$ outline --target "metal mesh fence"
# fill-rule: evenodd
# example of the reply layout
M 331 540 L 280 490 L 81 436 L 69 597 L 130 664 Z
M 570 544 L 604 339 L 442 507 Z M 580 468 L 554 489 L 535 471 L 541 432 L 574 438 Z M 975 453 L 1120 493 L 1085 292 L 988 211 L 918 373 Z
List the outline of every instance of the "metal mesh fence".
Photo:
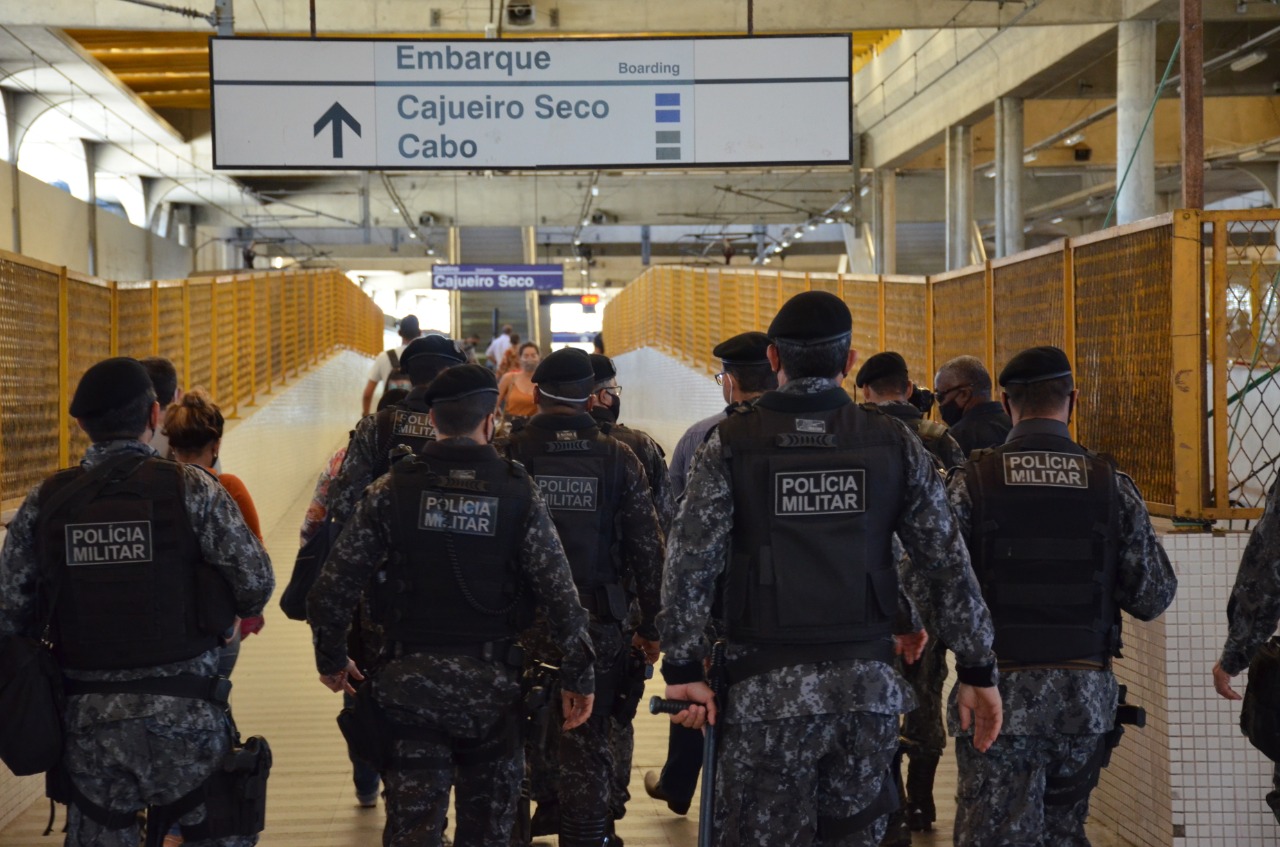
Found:
M 1162 225 L 1074 247 L 1077 387 L 1079 391 L 1078 440 L 1093 450 L 1112 455 L 1139 484 L 1148 503 L 1174 505 L 1174 441 L 1172 387 L 1168 377 L 1173 371 L 1171 336 L 1172 294 L 1171 225 Z
M 933 344 L 935 369 L 956 356 L 967 355 L 986 360 L 986 344 L 985 271 L 979 270 L 945 276 L 933 282 Z
M 884 299 L 885 349 L 900 353 L 907 362 L 910 375 L 915 382 L 926 387 L 932 387 L 933 375 L 930 371 L 928 352 L 929 342 L 926 321 L 927 286 L 922 281 L 886 280 L 884 288 Z
M 862 360 L 880 351 L 879 291 L 881 285 L 876 277 L 847 278 L 844 285 L 843 300 L 850 310 L 852 317 L 852 344 Z
M 267 356 L 258 355 L 247 327 L 254 323 L 249 281 L 235 277 L 118 284 L 68 273 L 64 269 L 0 250 L 0 499 L 13 503 L 60 465 L 75 461 L 89 441 L 66 413 L 73 387 L 90 365 L 113 354 L 140 357 L 158 354 L 173 360 L 183 385 L 208 387 L 225 412 L 234 414 L 238 396 L 247 398 L 252 381 L 237 382 Z M 295 328 L 286 331 L 284 348 L 293 373 L 339 345 L 373 354 L 381 350 L 382 312 L 352 284 L 335 272 L 288 272 L 276 275 L 280 300 L 290 302 Z M 312 292 L 326 290 L 325 296 L 343 300 L 344 309 L 327 311 L 310 307 Z M 235 290 L 247 292 L 239 301 Z
M 992 267 L 995 356 L 994 367 L 1001 368 L 1013 355 L 1029 347 L 1048 344 L 1061 347 L 1065 344 L 1064 320 L 1064 269 L 1066 252 L 1059 248 L 1010 263 L 1002 263 Z

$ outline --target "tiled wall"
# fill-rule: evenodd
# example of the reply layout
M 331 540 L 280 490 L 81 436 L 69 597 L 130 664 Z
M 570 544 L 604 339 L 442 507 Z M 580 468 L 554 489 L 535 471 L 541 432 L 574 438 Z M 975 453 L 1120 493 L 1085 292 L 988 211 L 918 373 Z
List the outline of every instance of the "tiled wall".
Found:
M 254 499 L 264 534 L 268 536 L 301 494 L 313 489 L 317 476 L 333 450 L 345 443 L 346 435 L 360 417 L 360 393 L 364 386 L 370 359 L 349 351 L 337 354 L 322 365 L 260 400 L 260 407 L 242 410 L 246 418 L 231 423 L 222 445 L 222 465 L 226 472 L 241 476 Z M 16 777 L 0 764 L 0 829 L 43 796 L 43 777 Z M 293 560 L 275 562 L 278 592 L 291 574 Z
M 1271 785 L 1271 763 L 1248 743 L 1238 729 L 1240 703 L 1220 699 L 1212 688 L 1211 669 L 1226 638 L 1225 609 L 1248 534 L 1234 532 L 1221 534 L 1179 534 L 1166 537 L 1165 544 L 1180 578 L 1179 593 L 1165 618 L 1168 638 L 1168 708 L 1171 725 L 1170 753 L 1173 847 L 1203 847 L 1228 844 L 1243 847 L 1258 847 L 1280 843 L 1280 826 L 1263 800 Z M 1235 688 L 1242 693 L 1247 682 L 1247 672 L 1236 678 Z
M 618 372 L 618 382 L 623 388 L 621 421 L 631 427 L 647 432 L 663 447 L 669 459 L 678 441 L 690 425 L 724 409 L 725 405 L 720 388 L 712 377 L 649 347 L 619 355 L 614 359 Z

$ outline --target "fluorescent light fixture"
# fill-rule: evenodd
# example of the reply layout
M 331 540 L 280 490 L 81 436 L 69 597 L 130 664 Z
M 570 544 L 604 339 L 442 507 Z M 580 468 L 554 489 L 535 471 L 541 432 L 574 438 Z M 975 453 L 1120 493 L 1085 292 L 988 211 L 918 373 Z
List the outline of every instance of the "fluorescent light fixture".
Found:
M 1061 223 L 1065 220 L 1061 215 L 1050 220 L 1052 224 L 1057 224 Z
M 764 257 L 761 263 L 766 265 L 770 263 L 771 261 L 772 260 L 768 257 Z
M 797 240 L 802 239 L 805 235 L 803 228 L 797 228 L 793 236 Z
M 434 256 L 436 251 L 432 247 L 428 247 L 427 251 L 427 255 L 430 256 Z
M 825 217 L 824 222 L 828 224 L 831 224 L 835 222 L 835 218 L 830 216 L 826 216 L 828 217 Z
M 577 246 L 581 245 L 581 239 L 577 238 L 573 239 L 573 243 L 576 247 Z
M 1238 58 L 1231 62 L 1229 66 L 1232 71 L 1237 72 L 1242 72 L 1261 63 L 1267 59 L 1267 52 L 1259 49 L 1251 52 Z
M 1028 164 L 1036 161 L 1038 157 L 1038 153 L 1034 151 L 1024 154 L 1023 158 L 1023 162 Z
M 1262 149 L 1252 149 L 1240 153 L 1238 156 L 1238 161 L 1250 161 L 1260 158 L 1264 155 Z
M 418 236 L 416 232 L 412 230 L 410 230 L 408 234 L 410 239 L 416 239 Z
M 599 187 L 594 185 L 590 189 L 591 196 L 595 197 L 599 197 Z
M 284 267 L 285 263 L 285 259 L 280 256 L 275 256 L 271 261 L 272 267 L 276 269 L 280 269 Z
M 583 276 L 587 276 L 588 274 L 588 270 L 586 269 L 582 269 L 579 273 Z
M 816 223 L 812 221 L 808 223 L 808 229 L 811 231 L 816 231 L 817 227 Z
M 1064 139 L 1063 143 L 1065 146 L 1072 147 L 1084 141 L 1086 136 L 1084 132 L 1077 132 Z
M 584 227 L 589 226 L 591 222 L 589 218 L 584 218 L 582 222 L 582 226 Z
M 843 213 L 847 213 L 851 212 L 853 207 L 851 203 L 846 203 L 841 206 L 841 210 Z
M 785 239 L 781 242 L 781 247 L 783 248 L 787 248 L 791 246 L 791 242 L 789 240 Z
M 996 176 L 996 169 L 993 167 L 985 171 L 984 174 L 985 178 L 994 179 Z
M 1024 226 L 1023 231 L 1025 233 L 1029 233 L 1033 230 L 1033 226 L 1030 224 Z
M 865 197 L 870 193 L 870 186 L 863 186 L 860 190 L 860 196 Z M 848 209 L 845 210 L 848 211 Z

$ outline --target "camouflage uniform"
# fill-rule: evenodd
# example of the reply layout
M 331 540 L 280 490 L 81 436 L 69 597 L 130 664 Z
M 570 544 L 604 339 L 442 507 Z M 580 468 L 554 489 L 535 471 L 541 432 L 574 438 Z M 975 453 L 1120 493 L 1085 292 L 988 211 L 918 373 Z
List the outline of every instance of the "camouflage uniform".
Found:
M 1044 805 L 1045 778 L 1070 774 L 1100 747 L 1103 735 L 1114 727 L 1118 690 L 1112 671 L 1041 668 L 1002 673 L 999 684 L 1005 719 L 999 737 L 985 755 L 975 754 L 967 733 L 959 729 L 953 693 L 948 715 L 949 732 L 956 736 L 960 774 L 955 844 L 967 846 L 1017 844 L 1088 845 L 1084 830 L 1088 799 L 1069 805 Z M 1152 620 L 1172 603 L 1178 581 L 1153 529 L 1142 498 L 1130 477 L 1117 472 L 1119 519 L 1119 550 L 1116 597 L 1120 607 L 1139 620 Z M 948 484 L 948 498 L 966 538 L 972 527 L 973 507 L 964 477 L 957 473 Z M 1012 429 L 1010 439 L 1033 429 L 1069 437 L 1065 423 L 1033 418 Z
M 1273 486 L 1268 494 L 1263 515 L 1253 529 L 1241 560 L 1227 609 L 1228 635 L 1219 660 L 1223 670 L 1233 676 L 1246 669 L 1262 645 L 1275 631 L 1280 615 L 1280 502 L 1280 483 Z M 1273 789 L 1267 796 L 1267 803 L 1280 820 L 1280 761 L 1273 769 Z
M 884 830 L 884 818 L 864 830 L 844 835 L 821 831 L 861 811 L 879 795 L 897 746 L 897 716 L 915 705 L 910 689 L 890 665 L 878 661 L 855 659 L 788 666 L 752 676 L 733 685 L 720 713 L 722 769 L 717 782 L 716 838 L 718 844 L 876 844 Z M 993 629 L 933 461 L 918 440 L 903 430 L 899 441 L 905 496 L 895 529 L 911 558 L 901 560 L 901 583 L 932 631 L 939 633 L 956 652 L 961 667 L 991 666 Z M 719 575 L 725 570 L 728 540 L 734 519 L 734 499 L 729 467 L 721 455 L 720 432 L 716 430 L 695 457 L 685 495 L 670 536 L 660 619 L 666 663 L 688 668 L 698 665 L 708 653 L 705 631 Z M 840 387 L 835 379 L 808 378 L 789 381 L 779 391 L 785 394 L 816 394 Z M 729 643 L 728 659 L 749 656 L 755 648 Z
M 121 812 L 174 802 L 205 782 L 229 749 L 230 731 L 223 709 L 205 700 L 137 694 L 94 694 L 70 697 L 65 715 L 66 745 L 63 764 L 75 785 L 92 803 Z M 269 559 L 261 544 L 245 524 L 238 507 L 215 478 L 194 466 L 183 466 L 187 512 L 205 562 L 218 570 L 232 588 L 239 616 L 260 615 L 275 586 Z M 40 567 L 35 531 L 39 511 L 38 488 L 29 494 L 9 527 L 0 562 L 0 635 L 37 635 L 37 589 Z M 68 678 L 85 681 L 125 681 L 188 674 L 207 677 L 216 676 L 219 652 L 215 649 L 193 658 L 154 667 L 114 671 L 67 671 Z M 137 825 L 108 831 L 70 806 L 66 844 L 102 847 L 136 847 L 140 839 Z M 80 464 L 86 470 L 123 453 L 158 454 L 140 441 L 122 440 L 93 444 Z M 207 840 L 188 844 L 251 845 L 257 836 Z M 186 825 L 203 822 L 206 810 L 201 805 L 180 819 Z
M 388 408 L 362 418 L 351 435 L 344 460 L 338 473 L 330 485 L 328 497 L 328 510 L 338 527 L 344 525 L 351 516 L 361 496 L 369 485 L 389 469 L 388 455 L 379 455 L 378 434 L 378 422 L 382 417 L 394 415 L 395 407 Z
M 519 669 L 500 663 L 464 657 L 414 653 L 386 660 L 376 675 L 376 699 L 393 722 L 439 731 L 454 742 L 484 744 L 512 717 L 520 702 Z M 390 476 L 382 476 L 368 490 L 338 539 L 308 600 L 308 617 L 313 631 L 318 671 L 323 675 L 340 671 L 347 665 L 346 631 L 359 598 L 381 562 L 393 551 L 395 509 Z M 560 678 L 565 689 L 589 695 L 593 690 L 592 651 L 586 635 L 586 613 L 579 605 L 563 550 L 542 498 L 530 480 L 531 507 L 524 526 L 518 568 L 553 630 L 553 637 L 563 657 Z M 434 759 L 431 767 L 399 768 L 394 764 L 385 772 L 387 815 L 383 845 L 440 844 L 455 767 L 449 742 L 398 740 L 394 752 L 397 758 Z M 516 744 L 508 755 L 486 756 L 457 763 L 457 844 L 505 844 L 512 829 L 523 769 L 523 753 Z M 475 444 L 467 439 L 448 439 L 449 445 Z
M 610 727 L 613 704 L 597 699 L 591 719 L 559 737 L 559 763 L 558 776 L 539 767 L 533 769 L 531 792 L 534 800 L 543 808 L 558 798 L 561 822 L 592 821 L 611 817 L 616 810 L 612 797 L 617 776 L 612 749 Z M 634 593 L 639 607 L 639 619 L 635 631 L 645 638 L 656 641 L 658 637 L 655 621 L 660 601 L 664 540 L 643 466 L 633 452 L 622 443 L 620 453 L 624 468 L 624 483 L 614 523 L 620 559 L 619 575 Z M 621 623 L 603 619 L 592 613 L 590 632 L 596 655 L 595 674 L 603 691 L 607 680 L 619 680 L 623 671 L 630 637 Z M 585 433 L 596 430 L 596 421 L 587 413 L 572 415 L 541 414 L 530 420 L 530 426 Z M 535 629 L 526 644 L 532 659 L 556 666 L 560 660 L 555 651 L 547 651 L 545 638 L 538 637 Z M 512 450 L 529 432 L 528 428 L 514 435 L 505 447 Z M 560 828 L 562 843 L 574 835 Z

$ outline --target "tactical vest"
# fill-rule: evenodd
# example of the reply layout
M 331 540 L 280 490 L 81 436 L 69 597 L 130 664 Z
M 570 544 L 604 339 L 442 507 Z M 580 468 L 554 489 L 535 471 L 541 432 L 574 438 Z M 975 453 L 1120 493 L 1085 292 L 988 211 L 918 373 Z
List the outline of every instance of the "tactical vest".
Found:
M 406 447 L 416 454 L 428 443 L 436 440 L 436 431 L 429 419 L 427 405 L 423 403 L 419 392 L 415 392 L 400 402 L 378 412 L 375 419 L 376 443 L 374 454 L 375 462 L 372 479 L 376 479 L 386 473 L 391 467 L 394 452 L 398 453 L 397 448 Z
M 146 458 L 124 479 L 107 484 L 87 503 L 74 496 L 51 514 L 42 510 L 38 518 L 38 545 L 43 570 L 61 581 L 52 626 L 53 642 L 61 667 L 79 670 L 111 670 L 150 667 L 192 658 L 217 646 L 219 637 L 234 621 L 234 602 L 228 582 L 203 560 L 185 505 L 186 490 L 182 466 L 169 460 Z M 46 504 L 85 473 L 81 467 L 60 471 L 40 488 L 39 501 Z
M 388 641 L 427 646 L 470 645 L 513 638 L 532 622 L 532 597 L 522 586 L 516 566 L 531 501 L 527 475 L 520 468 L 484 450 L 440 447 L 427 456 L 421 455 L 399 462 L 391 469 L 395 548 L 375 588 L 374 617 L 385 629 Z
M 619 442 L 601 434 L 596 426 L 577 429 L 547 429 L 549 416 L 539 415 L 531 420 L 522 431 L 511 439 L 508 450 L 512 458 L 522 463 L 532 475 L 549 509 L 570 564 L 574 580 L 585 603 L 591 602 L 591 592 L 582 591 L 618 584 L 620 579 L 617 557 L 618 534 L 615 522 L 620 508 L 625 472 Z
M 891 556 L 891 536 L 905 497 L 904 474 L 900 457 L 903 434 L 881 413 L 857 408 L 842 391 L 810 396 L 767 394 L 748 413 L 731 415 L 719 427 L 723 455 L 730 464 L 734 503 L 731 554 L 724 590 L 724 607 L 730 640 L 769 645 L 844 645 L 850 649 L 821 656 L 870 657 L 859 651 L 858 644 L 887 645 L 897 607 L 898 583 L 896 565 Z M 820 655 L 807 646 L 800 654 Z
M 1120 647 L 1120 617 L 1115 600 L 1118 558 L 1118 496 L 1114 467 L 1107 461 L 1063 437 L 1037 433 L 973 455 L 963 471 L 973 507 L 969 544 L 974 569 L 995 623 L 995 653 L 1002 664 L 1041 664 L 1071 661 L 1108 662 Z

